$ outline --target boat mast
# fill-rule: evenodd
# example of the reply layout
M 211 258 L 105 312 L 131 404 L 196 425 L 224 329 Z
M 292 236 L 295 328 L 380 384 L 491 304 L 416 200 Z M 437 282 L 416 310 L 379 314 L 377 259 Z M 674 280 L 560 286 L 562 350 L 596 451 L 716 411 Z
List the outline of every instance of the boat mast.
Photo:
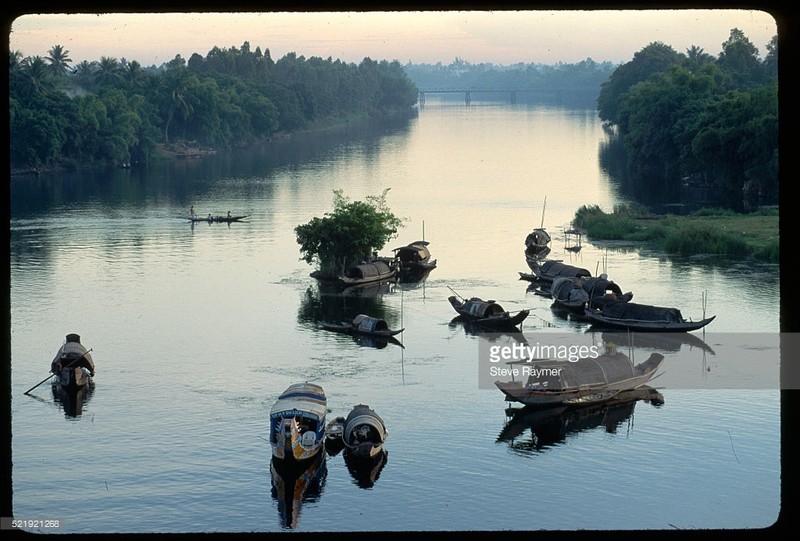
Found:
M 546 195 L 544 201 L 543 205 L 542 216 L 540 227 L 540 229 L 543 229 L 544 218 L 545 214 L 546 202 Z

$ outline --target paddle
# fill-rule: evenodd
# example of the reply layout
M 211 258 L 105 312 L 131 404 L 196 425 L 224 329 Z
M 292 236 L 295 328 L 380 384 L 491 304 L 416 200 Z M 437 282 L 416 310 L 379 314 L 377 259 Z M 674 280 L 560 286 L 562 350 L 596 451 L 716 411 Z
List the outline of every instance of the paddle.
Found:
M 37 384 L 33 387 L 27 390 L 24 394 L 27 395 L 33 390 L 44 383 L 52 378 L 56 374 L 52 372 L 49 376 Z M 85 353 L 69 362 L 64 368 L 70 368 L 74 364 L 83 358 L 83 357 L 93 350 L 89 348 Z
M 462 299 L 463 302 L 466 302 L 466 299 L 459 294 L 448 285 L 447 287 L 457 296 Z

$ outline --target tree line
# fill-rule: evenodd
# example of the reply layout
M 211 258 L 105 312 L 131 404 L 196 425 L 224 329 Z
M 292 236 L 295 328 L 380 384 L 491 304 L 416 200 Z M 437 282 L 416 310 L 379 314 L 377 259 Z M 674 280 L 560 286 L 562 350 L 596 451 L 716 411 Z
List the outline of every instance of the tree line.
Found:
M 741 30 L 734 28 L 717 58 L 694 46 L 683 54 L 660 42 L 653 42 L 635 54 L 632 60 L 618 67 L 601 87 L 597 102 L 599 118 L 605 122 L 624 155 L 624 172 L 640 191 L 657 190 L 683 185 L 713 190 L 720 198 L 722 205 L 737 210 L 747 210 L 760 205 L 778 204 L 778 39 L 775 35 L 767 45 L 767 55 L 759 61 L 758 51 Z
M 410 79 L 420 90 L 431 89 L 494 89 L 506 91 L 495 93 L 481 93 L 480 99 L 509 101 L 509 91 L 515 91 L 514 97 L 518 103 L 557 104 L 568 106 L 594 108 L 601 85 L 607 80 L 617 66 L 610 62 L 596 62 L 590 58 L 574 64 L 560 63 L 549 65 L 534 63 L 518 63 L 506 66 L 489 63 L 474 64 L 458 57 L 449 64 L 415 64 L 408 62 L 404 68 Z
M 417 90 L 397 61 L 376 61 L 366 57 L 358 64 L 289 53 L 275 62 L 269 52 L 246 42 L 240 47 L 214 48 L 204 56 L 195 53 L 186 61 L 180 55 L 161 66 L 144 67 L 136 61 L 106 57 L 73 65 L 67 49 L 55 44 L 45 56 L 24 57 L 20 51 L 9 52 L 10 157 L 12 169 L 60 166 L 72 167 L 95 163 L 116 165 L 151 161 L 157 146 L 188 140 L 198 146 L 219 147 L 250 142 L 326 122 L 410 112 L 417 100 Z

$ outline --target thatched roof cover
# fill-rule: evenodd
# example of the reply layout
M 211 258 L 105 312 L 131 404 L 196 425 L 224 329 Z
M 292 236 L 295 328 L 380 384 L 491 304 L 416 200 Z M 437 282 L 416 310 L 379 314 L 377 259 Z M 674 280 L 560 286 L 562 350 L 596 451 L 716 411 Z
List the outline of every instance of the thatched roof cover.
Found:
M 463 309 L 473 316 L 478 317 L 487 317 L 498 314 L 502 314 L 505 310 L 500 305 L 495 302 L 484 301 L 479 298 L 473 297 L 464 303 Z
M 375 262 L 352 267 L 348 273 L 348 276 L 352 278 L 365 278 L 376 277 L 390 274 L 391 270 L 388 265 L 388 264 L 382 261 L 375 261 Z
M 552 374 L 552 377 L 530 376 L 527 384 L 546 384 L 547 390 L 565 390 L 583 385 L 606 385 L 622 381 L 633 377 L 634 373 L 633 365 L 629 358 L 621 353 L 602 354 L 595 358 L 582 358 L 575 362 L 550 360 L 540 361 L 531 361 L 531 365 L 537 368 L 538 373 Z M 548 368 L 552 370 L 541 371 Z
M 602 314 L 606 317 L 635 320 L 661 322 L 679 323 L 684 321 L 681 312 L 676 308 L 662 307 L 625 302 L 618 302 L 606 306 Z
M 568 277 L 591 277 L 591 273 L 589 270 L 569 265 L 556 261 L 549 260 L 541 264 L 537 273 L 540 277 L 544 276 L 545 277 L 553 278 L 561 276 Z
M 353 323 L 357 329 L 363 332 L 370 332 L 388 330 L 388 323 L 384 320 L 362 314 L 358 314 L 354 319 Z

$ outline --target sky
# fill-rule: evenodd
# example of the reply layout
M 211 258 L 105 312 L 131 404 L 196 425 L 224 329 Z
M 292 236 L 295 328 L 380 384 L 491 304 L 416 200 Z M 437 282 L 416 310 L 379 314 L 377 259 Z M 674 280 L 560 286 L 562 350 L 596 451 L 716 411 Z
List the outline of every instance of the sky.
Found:
M 157 13 L 70 13 L 22 14 L 7 22 L 9 50 L 21 52 L 23 56 L 45 56 L 55 44 L 65 48 L 73 64 L 109 57 L 137 61 L 144 66 L 161 65 L 179 54 L 187 61 L 195 52 L 205 57 L 212 48 L 238 48 L 248 41 L 251 49 L 268 49 L 274 61 L 293 51 L 299 56 L 337 59 L 349 63 L 359 63 L 365 59 L 448 65 L 457 58 L 473 64 L 486 63 L 509 65 L 520 63 L 576 63 L 590 58 L 597 62 L 625 63 L 650 43 L 659 41 L 682 53 L 694 45 L 717 57 L 732 28 L 740 29 L 764 58 L 767 44 L 778 31 L 776 19 L 767 11 L 718 9 L 676 10 L 484 11 L 306 12 L 217 13 L 209 12 Z

